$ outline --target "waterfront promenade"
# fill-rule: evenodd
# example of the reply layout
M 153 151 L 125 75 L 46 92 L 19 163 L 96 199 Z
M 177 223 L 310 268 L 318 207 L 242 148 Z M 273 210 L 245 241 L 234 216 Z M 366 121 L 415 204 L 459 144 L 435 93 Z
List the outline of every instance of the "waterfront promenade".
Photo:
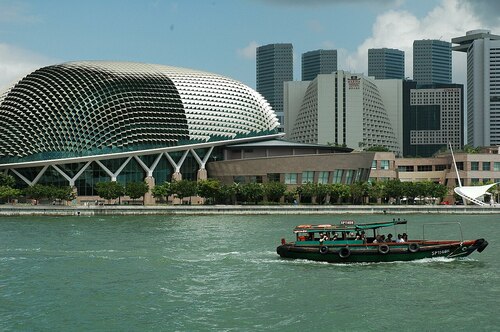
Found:
M 427 214 L 500 214 L 500 206 L 491 207 L 471 206 L 421 205 L 333 205 L 166 205 L 144 206 L 107 205 L 87 206 L 27 205 L 6 205 L 0 205 L 0 216 L 24 216 L 28 215 L 39 216 L 43 215 L 54 216 L 66 216 L 121 215 L 268 215 L 327 214 Z

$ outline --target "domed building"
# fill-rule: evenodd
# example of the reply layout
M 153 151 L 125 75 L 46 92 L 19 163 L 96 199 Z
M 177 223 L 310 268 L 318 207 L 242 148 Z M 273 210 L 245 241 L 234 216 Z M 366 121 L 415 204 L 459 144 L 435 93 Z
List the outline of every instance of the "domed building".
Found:
M 34 71 L 4 91 L 0 97 L 0 169 L 7 169 L 19 181 L 29 185 L 36 183 L 76 186 L 79 195 L 94 195 L 94 183 L 110 178 L 127 182 L 152 177 L 159 183 L 171 179 L 174 174 L 196 180 L 198 171 L 204 172 L 207 159 L 221 157 L 218 147 L 230 143 L 241 143 L 277 137 L 278 120 L 268 103 L 260 94 L 240 82 L 215 74 L 189 69 L 149 64 L 121 62 L 82 61 L 48 66 Z

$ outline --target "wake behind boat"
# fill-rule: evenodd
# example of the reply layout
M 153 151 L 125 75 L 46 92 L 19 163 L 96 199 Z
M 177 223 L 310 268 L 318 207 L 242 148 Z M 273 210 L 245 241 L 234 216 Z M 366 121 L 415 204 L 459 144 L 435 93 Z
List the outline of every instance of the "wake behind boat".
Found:
M 277 247 L 277 252 L 282 258 L 303 259 L 333 263 L 380 262 L 407 261 L 427 258 L 442 257 L 449 258 L 466 257 L 475 251 L 482 252 L 489 243 L 484 239 L 470 240 L 463 240 L 460 223 L 439 223 L 439 225 L 448 224 L 459 224 L 461 239 L 453 240 L 440 240 L 414 239 L 410 240 L 406 237 L 406 233 L 400 234 L 394 239 L 390 233 L 382 234 L 381 230 L 387 230 L 398 225 L 407 225 L 407 220 L 396 220 L 385 222 L 358 224 L 351 220 L 346 220 L 337 225 L 324 224 L 320 225 L 299 225 L 292 231 L 295 235 L 295 241 L 287 243 L 285 239 L 281 239 L 281 245 Z M 423 224 L 423 233 L 425 238 L 426 227 L 438 225 L 434 223 Z

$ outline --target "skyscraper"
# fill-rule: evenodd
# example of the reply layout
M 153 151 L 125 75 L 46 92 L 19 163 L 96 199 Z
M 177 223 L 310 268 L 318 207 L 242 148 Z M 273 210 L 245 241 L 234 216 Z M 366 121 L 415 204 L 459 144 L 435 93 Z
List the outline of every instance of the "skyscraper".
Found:
M 467 32 L 465 36 L 453 38 L 452 42 L 459 45 L 453 47 L 453 51 L 467 52 L 467 143 L 476 146 L 483 146 L 500 145 L 500 36 L 491 34 L 489 30 L 473 30 Z
M 376 78 L 377 79 L 405 79 L 405 64 L 404 51 L 396 49 L 382 48 L 377 49 L 368 49 L 368 75 Z
M 415 40 L 413 44 L 413 78 L 419 85 L 439 83 L 448 84 L 452 83 L 452 66 L 451 43 L 439 40 Z
M 416 81 L 404 81 L 403 88 L 403 155 L 406 157 L 430 157 L 441 149 L 446 149 L 451 142 L 454 149 L 461 149 L 463 145 L 463 113 L 464 109 L 463 102 L 463 91 L 464 89 L 462 84 L 437 84 L 418 86 Z
M 312 81 L 319 74 L 330 74 L 333 72 L 337 71 L 337 50 L 327 50 L 319 49 L 321 50 L 310 51 L 302 54 L 302 81 Z
M 279 120 L 280 124 L 279 130 L 283 131 L 284 126 L 283 97 L 284 82 L 293 80 L 293 47 L 291 43 L 282 43 L 280 44 L 270 44 L 258 47 L 256 54 L 256 89 L 269 103 L 275 112 Z

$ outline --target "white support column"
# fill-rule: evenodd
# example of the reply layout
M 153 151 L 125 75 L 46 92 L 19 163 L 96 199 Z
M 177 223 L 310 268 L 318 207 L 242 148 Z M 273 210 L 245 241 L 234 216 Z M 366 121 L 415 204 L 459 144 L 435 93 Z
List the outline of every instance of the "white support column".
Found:
M 73 187 L 75 182 L 88 167 L 91 163 L 91 161 L 88 161 L 82 168 L 72 179 L 72 180 L 73 185 L 72 183 Z
M 203 161 L 192 148 L 190 151 L 193 156 L 197 162 L 199 166 L 198 172 L 197 175 L 197 180 L 206 180 L 207 178 L 207 172 L 205 166 L 212 152 L 214 147 L 212 146 L 206 154 L 205 154 Z
M 182 174 L 180 173 L 180 169 L 186 158 L 189 152 L 189 150 L 186 150 L 179 161 L 179 162 L 176 163 L 168 153 L 169 152 L 166 152 L 164 153 L 166 157 L 174 168 L 174 174 L 172 175 L 172 179 L 176 181 L 178 181 L 182 179 Z
M 35 178 L 32 183 L 33 185 L 37 183 L 39 179 L 40 179 L 47 169 L 49 165 L 45 165 L 39 173 Z
M 114 180 L 113 178 L 113 174 L 103 163 L 98 160 L 96 160 L 96 163 L 109 175 L 112 180 L 112 181 L 116 181 L 116 177 Z
M 9 169 L 15 174 L 27 184 L 30 186 L 34 185 L 33 184 L 32 181 L 29 180 L 17 171 L 15 170 L 17 169 Z
M 74 180 L 72 184 L 72 179 L 66 174 L 57 166 L 55 165 L 50 165 L 60 174 L 68 181 L 70 186 L 73 187 L 74 185 Z

